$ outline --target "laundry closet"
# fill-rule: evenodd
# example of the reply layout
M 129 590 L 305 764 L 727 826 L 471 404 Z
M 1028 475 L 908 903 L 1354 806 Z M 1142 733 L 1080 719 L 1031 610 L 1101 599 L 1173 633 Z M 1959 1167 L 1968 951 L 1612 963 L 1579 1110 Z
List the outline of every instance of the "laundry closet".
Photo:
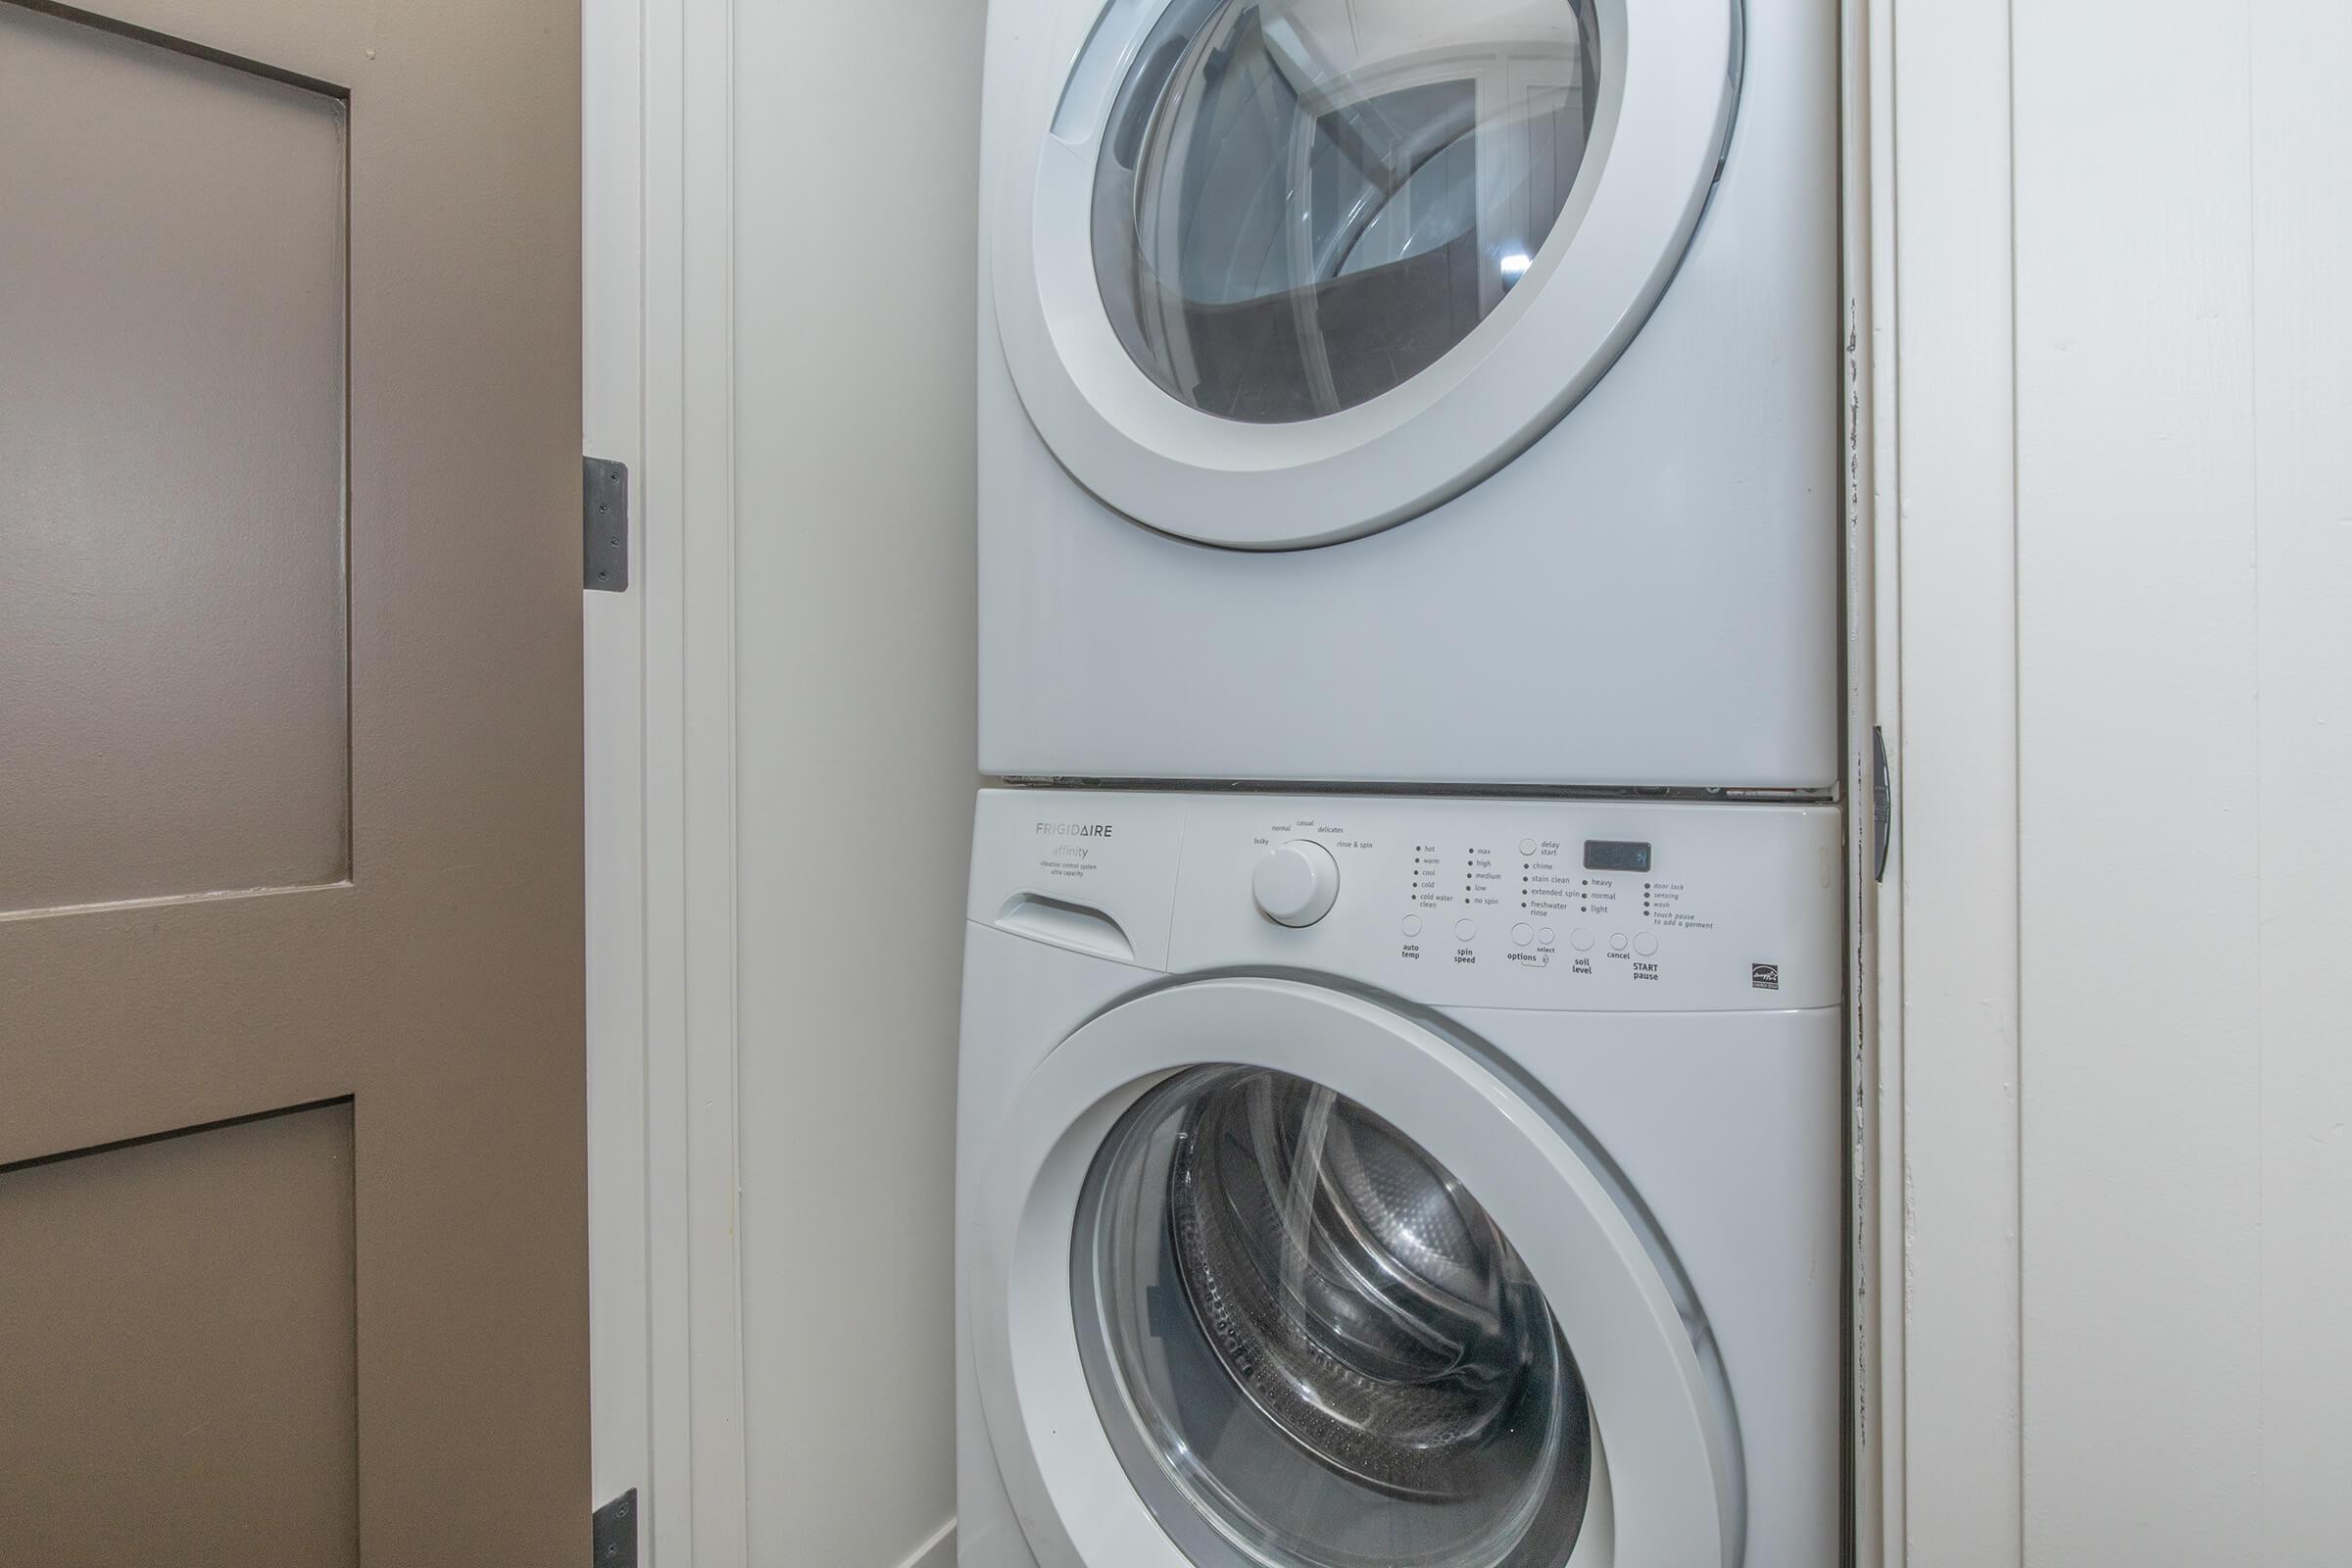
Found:
M 2346 1533 L 2352 1371 L 2332 1322 L 2352 1276 L 2352 1086 L 2331 1005 L 2352 839 L 2324 804 L 2352 760 L 2347 344 L 2352 220 L 2330 195 L 2352 123 L 2328 72 L 2352 24 L 2318 5 L 1955 8 L 1899 0 L 1508 4 L 877 4 L 818 14 L 634 0 L 589 8 L 590 421 L 664 498 L 630 606 L 592 606 L 589 646 L 629 698 L 591 724 L 592 1056 L 600 1495 L 640 1487 L 656 1561 L 909 1568 L 1363 1562 L 1601 1563 L 1642 1539 L 1674 1562 L 2051 1568 L 2146 1561 L 2327 1562 Z M 1335 1285 L 1408 1258 L 1373 1190 L 1425 1200 L 1415 1316 Z M 1302 1299 L 1357 1358 L 1331 1387 L 1295 1336 Z

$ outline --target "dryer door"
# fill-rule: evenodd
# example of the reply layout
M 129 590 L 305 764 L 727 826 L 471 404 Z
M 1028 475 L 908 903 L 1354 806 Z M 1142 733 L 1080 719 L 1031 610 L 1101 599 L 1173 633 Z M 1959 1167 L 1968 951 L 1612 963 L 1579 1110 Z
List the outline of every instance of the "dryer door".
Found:
M 1038 1067 L 982 1165 L 969 1279 L 975 1365 L 998 1460 L 1042 1568 L 1596 1568 L 1609 1564 L 1734 1565 L 1741 1543 L 1740 1470 L 1727 1398 L 1699 1349 L 1707 1336 L 1694 1306 L 1572 1132 L 1460 1047 L 1367 1002 L 1290 981 L 1201 981 L 1129 1001 L 1077 1032 Z
M 1407 519 L 1456 495 L 1522 452 L 1592 386 L 1640 328 L 1680 262 L 1727 146 L 1740 63 L 1738 0 L 1058 0 L 1037 7 L 1036 73 L 1001 126 L 993 266 L 1000 335 L 1027 412 L 1063 464 L 1104 502 L 1150 526 L 1206 543 L 1252 549 L 1299 548 L 1353 537 Z

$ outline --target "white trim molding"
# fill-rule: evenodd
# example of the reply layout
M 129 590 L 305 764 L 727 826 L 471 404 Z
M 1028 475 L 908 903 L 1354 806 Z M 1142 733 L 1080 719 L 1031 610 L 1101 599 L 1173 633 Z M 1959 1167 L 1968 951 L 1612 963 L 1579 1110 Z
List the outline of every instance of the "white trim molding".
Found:
M 1897 709 L 1906 847 L 1898 880 L 1901 940 L 1886 1015 L 1898 1017 L 1903 1303 L 1901 1533 L 1911 1568 L 2016 1568 L 2024 1559 L 2022 1514 L 2017 641 L 2010 7 L 1935 5 L 1901 2 L 1891 44 L 1894 448 L 1892 588 L 1902 652 L 1886 671 Z
M 732 162 L 732 0 L 644 0 L 647 48 L 647 670 L 649 929 L 649 1117 L 655 1250 L 655 1485 L 648 1516 L 654 1560 L 667 1568 L 740 1568 L 748 1559 L 737 1202 L 736 1031 Z
M 647 1015 L 645 644 L 644 592 L 584 594 L 587 976 L 593 1497 L 599 1504 L 635 1489 L 643 1505 L 651 1494 Z M 636 489 L 645 471 L 643 49 L 641 0 L 589 0 L 582 10 L 583 445 L 586 454 L 626 464 Z M 644 528 L 631 529 L 629 580 L 642 586 L 645 574 Z
M 1848 590 L 1855 882 L 1854 1480 L 1857 1563 L 1869 1568 L 2017 1568 L 2024 1561 L 2020 1229 L 2018 755 L 2010 8 L 1847 0 Z M 1895 824 L 1883 885 L 1870 882 L 1873 726 L 1885 734 L 1895 786 Z
M 733 343 L 732 0 L 592 0 L 585 8 L 583 99 L 588 450 L 631 465 L 633 586 L 625 596 L 591 595 L 588 618 L 592 1250 L 597 1497 L 639 1489 L 643 1561 L 678 1568 L 741 1568 L 748 1556 L 737 1211 Z
M 1891 318 L 1893 310 L 1891 53 L 1891 0 L 1845 0 L 1841 21 L 1844 304 L 1844 668 L 1847 678 L 1848 984 L 1850 1513 L 1853 1562 L 1861 1568 L 1901 1563 L 1901 1411 L 1903 1333 L 1901 1233 L 1900 901 L 1880 897 L 1874 807 L 1877 736 L 1883 733 L 1891 757 L 1901 745 L 1894 663 L 1899 608 L 1890 487 L 1895 471 Z M 1898 822 L 1884 874 L 1899 888 L 1901 841 Z
M 1884 732 L 1895 783 L 1895 829 L 1883 887 L 1858 876 L 1855 906 L 1855 1559 L 1866 1568 L 2018 1568 L 2023 1551 L 2017 831 L 2016 541 L 2009 8 L 1848 0 L 1849 635 L 1857 858 L 1869 863 L 1872 726 Z

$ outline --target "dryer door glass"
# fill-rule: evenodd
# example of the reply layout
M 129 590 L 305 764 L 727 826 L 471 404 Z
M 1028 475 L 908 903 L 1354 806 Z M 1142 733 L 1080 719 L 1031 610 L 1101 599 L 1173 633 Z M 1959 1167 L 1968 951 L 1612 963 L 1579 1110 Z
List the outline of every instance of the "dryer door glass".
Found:
M 1127 1474 L 1171 1538 L 1202 1568 L 1558 1568 L 1582 1530 L 1592 1472 L 1592 1422 L 1577 1369 L 1541 1288 L 1476 1199 L 1400 1130 L 1327 1088 L 1260 1067 L 1209 1066 L 1181 1072 L 1123 1117 L 1092 1166 L 1074 1236 L 1073 1280 L 1079 1338 L 1094 1400 Z
M 1111 112 L 1097 169 L 1093 218 L 1096 271 L 1110 321 L 1136 364 L 1166 392 L 1204 412 L 1252 424 L 1300 421 L 1355 406 L 1402 384 L 1461 342 L 1528 272 L 1558 220 L 1583 165 L 1600 93 L 1598 48 L 1592 0 L 1175 0 L 1144 44 Z

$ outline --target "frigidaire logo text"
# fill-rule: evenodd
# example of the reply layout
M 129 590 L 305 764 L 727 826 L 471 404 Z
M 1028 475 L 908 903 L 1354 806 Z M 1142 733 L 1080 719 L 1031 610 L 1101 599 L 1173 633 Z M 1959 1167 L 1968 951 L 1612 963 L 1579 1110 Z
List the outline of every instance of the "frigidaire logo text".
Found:
M 1112 836 L 1112 825 L 1105 823 L 1062 823 L 1037 822 L 1036 833 L 1043 836 L 1107 839 Z

